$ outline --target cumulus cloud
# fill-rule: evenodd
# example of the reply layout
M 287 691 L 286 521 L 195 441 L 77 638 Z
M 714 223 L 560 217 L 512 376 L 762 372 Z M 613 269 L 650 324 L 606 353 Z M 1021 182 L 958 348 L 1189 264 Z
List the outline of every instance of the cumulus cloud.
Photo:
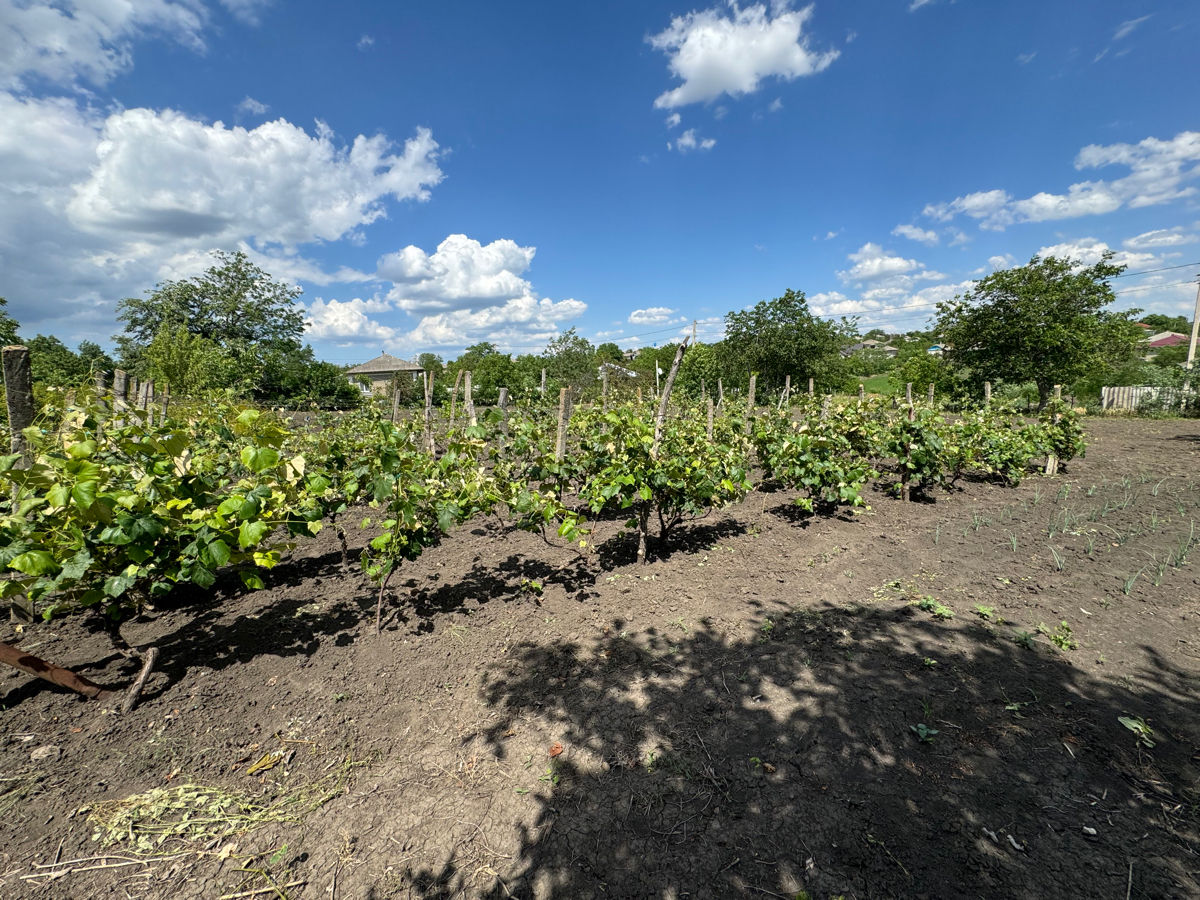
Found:
M 411 346 L 464 346 L 486 339 L 508 349 L 543 345 L 561 332 L 562 323 L 576 318 L 586 312 L 586 303 L 573 299 L 556 301 L 525 295 L 500 304 L 476 309 L 464 309 L 423 317 L 414 330 L 405 335 L 404 341 Z
M 5 292 L 13 312 L 28 330 L 53 327 L 57 334 L 106 338 L 111 331 L 112 301 L 139 293 L 165 278 L 187 277 L 211 262 L 206 252 L 215 247 L 249 249 L 285 261 L 298 276 L 328 282 L 360 273 L 325 273 L 298 255 L 296 248 L 310 243 L 345 239 L 384 215 L 388 200 L 423 200 L 441 179 L 437 144 L 424 128 L 399 149 L 382 136 L 358 137 L 345 147 L 323 126 L 313 135 L 282 119 L 249 129 L 200 122 L 173 111 L 124 110 L 108 115 L 66 98 L 19 98 L 0 90 L 0 172 L 0 265 L 6 276 Z M 47 298 L 53 298 L 55 322 L 47 323 Z
M 639 326 L 658 326 L 668 324 L 678 311 L 665 307 L 650 307 L 643 309 L 637 309 L 630 313 L 628 319 L 629 323 Z
M 1196 242 L 1200 238 L 1194 233 L 1187 233 L 1180 227 L 1166 229 L 1156 229 L 1125 240 L 1122 245 L 1129 250 L 1140 250 L 1166 248 L 1170 248 Z
M 837 50 L 813 51 L 803 29 L 814 11 L 811 5 L 800 10 L 791 10 L 785 1 L 773 3 L 770 12 L 763 3 L 741 8 L 732 3 L 728 11 L 716 8 L 675 17 L 665 30 L 648 38 L 650 44 L 667 55 L 669 70 L 683 82 L 655 99 L 655 108 L 671 109 L 694 103 L 712 101 L 724 94 L 735 98 L 758 90 L 763 80 L 772 77 L 788 80 L 817 73 L 828 67 L 840 55 Z
M 695 150 L 709 150 L 716 144 L 716 140 L 711 138 L 698 138 L 695 129 L 686 129 L 674 143 L 674 149 L 681 153 L 686 153 Z M 668 142 L 668 149 L 672 148 L 671 142 Z
M 101 3 L 84 0 L 63 0 L 55 3 L 0 0 L 0 88 L 15 89 L 42 80 L 59 85 L 73 85 L 84 81 L 100 87 L 132 66 L 132 47 L 135 40 L 149 36 L 163 36 L 201 53 L 205 46 L 201 33 L 207 22 L 207 10 L 199 0 L 125 0 Z
M 870 281 L 902 275 L 929 280 L 944 277 L 939 273 L 928 271 L 919 261 L 887 253 L 880 245 L 868 242 L 847 257 L 854 264 L 850 269 L 838 272 L 838 276 L 845 282 L 859 282 Z
M 339 239 L 385 215 L 383 199 L 424 200 L 443 176 L 437 164 L 438 146 L 428 129 L 419 129 L 398 155 L 386 136 L 357 136 L 349 147 L 338 147 L 330 130 L 319 123 L 315 136 L 281 118 L 250 129 L 203 123 L 176 112 L 133 109 L 109 116 L 100 127 L 95 151 L 96 161 L 87 179 L 76 185 L 67 213 L 72 223 L 81 229 L 125 234 L 129 239 L 152 244 L 181 238 L 202 239 L 212 246 L 252 235 L 258 241 L 286 245 Z
M 679 126 L 681 122 L 681 116 L 678 112 L 674 112 L 666 117 L 665 123 L 668 128 L 674 128 Z
M 315 339 L 342 342 L 394 342 L 398 334 L 397 329 L 380 324 L 368 316 L 368 312 L 377 312 L 388 309 L 387 304 L 374 300 L 364 300 L 357 298 L 346 301 L 331 300 L 326 301 L 318 297 L 310 304 L 305 322 L 306 336 Z
M 389 295 L 398 308 L 410 313 L 422 315 L 452 310 L 466 309 L 531 294 L 531 285 L 523 276 L 532 263 L 537 248 L 520 246 L 510 239 L 500 239 L 485 245 L 462 234 L 453 234 L 444 239 L 432 254 L 411 245 L 379 259 L 377 270 L 378 277 L 395 283 Z
M 369 34 L 362 34 L 357 42 L 356 47 L 359 51 L 365 51 L 371 48 L 375 43 L 375 38 Z
M 939 236 L 935 231 L 923 229 L 917 226 L 908 224 L 899 224 L 892 230 L 892 234 L 931 246 L 938 244 L 939 240 Z
M 261 14 L 274 0 L 220 0 L 220 4 L 234 17 L 246 24 L 255 25 L 260 24 Z
M 984 229 L 1001 230 L 1015 223 L 1050 221 L 1112 212 L 1123 207 L 1138 208 L 1162 204 L 1194 195 L 1197 189 L 1187 184 L 1200 176 L 1200 132 L 1182 132 L 1168 140 L 1148 138 L 1136 144 L 1089 145 L 1081 150 L 1075 160 L 1075 170 L 1096 169 L 1114 166 L 1128 168 L 1129 174 L 1113 180 L 1091 180 L 1070 185 L 1065 193 L 1040 192 L 1024 199 L 1017 199 L 1000 189 L 971 193 L 948 202 L 926 205 L 924 214 L 938 221 L 949 221 L 961 214 L 976 219 Z
M 1073 259 L 1085 266 L 1093 265 L 1101 261 L 1103 254 L 1112 250 L 1107 243 L 1091 237 L 1087 237 L 1043 247 L 1036 254 L 1044 258 L 1050 256 L 1066 259 Z M 1122 265 L 1134 270 L 1158 264 L 1161 260 L 1153 253 L 1122 250 L 1115 250 L 1113 254 L 1112 262 L 1117 265 Z

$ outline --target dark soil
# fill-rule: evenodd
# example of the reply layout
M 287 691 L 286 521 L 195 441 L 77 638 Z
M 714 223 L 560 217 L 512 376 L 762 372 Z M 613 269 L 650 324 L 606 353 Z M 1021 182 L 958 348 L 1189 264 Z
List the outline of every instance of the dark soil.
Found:
M 967 482 L 926 502 L 902 504 L 880 488 L 865 515 L 836 518 L 797 516 L 786 492 L 756 493 L 739 506 L 687 527 L 645 567 L 617 521 L 598 524 L 599 552 L 585 557 L 489 520 L 472 523 L 408 568 L 385 608 L 383 634 L 373 634 L 375 591 L 353 564 L 344 568 L 332 528 L 299 547 L 257 594 L 226 588 L 125 627 L 133 644 L 159 646 L 164 660 L 139 707 L 126 717 L 15 672 L 0 673 L 0 895 L 7 897 L 557 897 L 849 897 L 1140 898 L 1200 897 L 1200 554 L 1200 527 L 1200 422 L 1090 421 L 1090 452 L 1056 479 L 1032 476 L 1017 489 Z M 195 833 L 141 849 L 100 827 L 115 801 L 190 782 L 262 802 L 312 796 L 256 828 L 225 833 L 194 808 Z M 2 637 L 105 684 L 128 684 L 137 670 L 82 620 L 65 620 Z M 247 769 L 277 751 L 281 761 L 251 776 Z M 1145 743 L 1117 717 L 1149 726 Z M 371 535 L 351 527 L 352 549 Z

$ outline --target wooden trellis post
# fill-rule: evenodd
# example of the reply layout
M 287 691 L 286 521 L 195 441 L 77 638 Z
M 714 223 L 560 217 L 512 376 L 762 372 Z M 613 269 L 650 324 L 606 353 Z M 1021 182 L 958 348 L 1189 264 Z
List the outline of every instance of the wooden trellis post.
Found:
M 858 397 L 860 402 L 865 400 L 865 387 L 861 382 L 858 387 Z
M 931 407 L 934 403 L 935 391 L 935 387 L 934 383 L 929 383 L 928 388 L 928 403 Z
M 1047 457 L 1044 474 L 1048 476 L 1056 475 L 1058 471 L 1059 461 L 1058 456 L 1051 452 Z M 1062 391 L 1062 385 L 1054 385 L 1054 401 L 1056 407 L 1052 417 L 1052 422 L 1055 426 L 1061 421 L 1061 415 L 1057 407 L 1061 401 Z
M 815 385 L 814 378 L 810 377 L 808 380 L 808 393 L 810 397 L 814 395 L 815 389 Z
M 912 402 L 912 383 L 906 383 L 905 392 L 905 401 L 911 408 Z
M 472 380 L 472 375 L 470 371 L 465 372 L 464 391 L 464 415 L 466 416 L 468 425 L 472 427 L 477 426 L 477 418 L 473 399 Z
M 425 371 L 424 376 L 424 386 L 425 402 L 423 422 L 423 445 L 425 452 L 432 454 L 436 451 L 432 427 L 432 409 L 434 378 L 433 371 Z
M 985 406 L 990 405 L 992 392 L 992 384 L 989 380 L 984 383 L 984 402 Z
M 714 403 L 711 397 L 706 397 L 707 413 L 707 426 L 706 430 L 707 438 L 712 441 L 714 432 Z
M 2 352 L 2 366 L 10 435 L 10 450 L 20 457 L 15 464 L 15 468 L 28 469 L 32 464 L 32 456 L 24 429 L 32 426 L 35 412 L 30 357 L 28 348 L 20 345 L 4 346 Z M 33 602 L 26 596 L 12 597 L 10 604 L 10 617 L 12 621 L 25 623 L 33 621 Z M 14 490 L 14 508 L 18 491 Z
M 747 418 L 751 418 L 754 416 L 755 406 L 756 374 L 751 374 L 750 377 L 747 402 Z
M 561 461 L 565 458 L 567 423 L 568 414 L 567 409 L 567 388 L 560 388 L 557 429 L 555 451 L 555 461 Z
M 544 397 L 546 390 L 546 383 L 547 377 L 545 368 L 541 368 L 540 394 Z

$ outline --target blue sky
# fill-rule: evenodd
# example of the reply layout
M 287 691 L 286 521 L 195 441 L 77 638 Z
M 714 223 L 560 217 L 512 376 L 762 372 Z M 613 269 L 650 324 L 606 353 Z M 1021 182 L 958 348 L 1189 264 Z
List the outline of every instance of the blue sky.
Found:
M 109 342 L 116 300 L 204 269 L 211 248 L 244 249 L 267 270 L 302 286 L 310 340 L 322 358 L 350 364 L 387 350 L 408 357 L 429 349 L 448 356 L 481 339 L 515 352 L 537 351 L 565 327 L 628 347 L 667 341 L 697 320 L 701 338 L 719 338 L 721 315 L 795 287 L 824 315 L 860 314 L 863 328 L 921 328 L 937 302 L 969 289 L 972 279 L 1047 252 L 1093 262 L 1107 248 L 1136 275 L 1114 282 L 1122 306 L 1190 314 L 1200 259 L 1200 6 L 1193 1 L 1151 2 L 1052 0 L 904 0 L 692 6 L 678 3 L 329 3 L 273 0 L 0 0 L 0 292 L 26 333 Z

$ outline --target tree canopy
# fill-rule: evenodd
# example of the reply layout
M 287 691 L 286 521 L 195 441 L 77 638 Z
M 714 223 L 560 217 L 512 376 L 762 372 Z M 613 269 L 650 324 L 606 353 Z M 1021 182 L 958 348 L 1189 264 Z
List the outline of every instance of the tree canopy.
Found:
M 814 316 L 809 309 L 803 292 L 788 289 L 781 297 L 760 302 L 748 310 L 729 312 L 725 317 L 724 354 L 727 362 L 725 369 L 743 383 L 748 372 L 757 372 L 760 385 L 767 388 L 780 388 L 789 374 L 795 382 L 806 382 L 809 377 L 825 388 L 838 389 L 844 387 L 850 369 L 841 352 L 854 335 L 854 326 L 845 320 L 825 321 Z
M 950 361 L 976 383 L 986 381 L 1035 382 L 1041 407 L 1045 405 L 1055 384 L 1069 383 L 1107 365 L 1122 365 L 1134 351 L 1141 332 L 1130 320 L 1130 313 L 1112 313 L 1105 309 L 1115 298 L 1108 282 L 1125 268 L 1112 263 L 1112 253 L 1105 253 L 1100 261 L 1088 267 L 1070 259 L 1035 256 L 1029 264 L 992 273 L 975 284 L 973 291 L 938 306 L 937 326 Z

